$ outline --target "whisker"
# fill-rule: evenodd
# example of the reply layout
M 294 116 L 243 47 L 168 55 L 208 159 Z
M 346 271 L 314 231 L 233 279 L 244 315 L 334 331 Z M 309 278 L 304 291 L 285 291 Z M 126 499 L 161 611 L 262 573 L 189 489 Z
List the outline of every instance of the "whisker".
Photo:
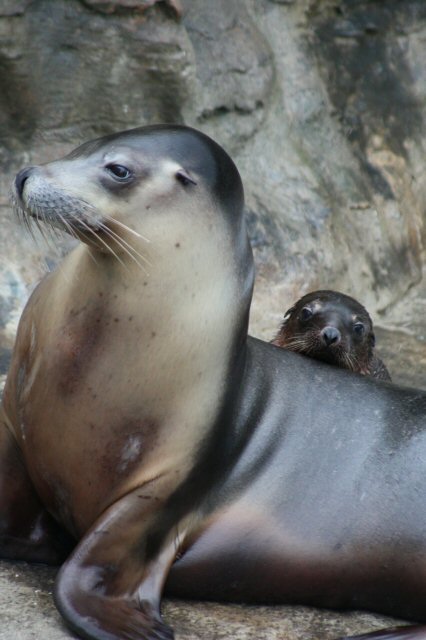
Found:
M 100 224 L 101 228 L 111 239 L 115 241 L 122 250 L 129 255 L 142 270 L 147 274 L 148 273 L 144 266 L 139 262 L 135 256 L 141 258 L 148 266 L 152 266 L 152 263 L 146 258 L 138 252 L 136 250 L 133 246 L 128 243 L 111 229 L 105 225 L 101 222 Z M 129 252 L 132 251 L 135 255 Z
M 128 270 L 128 264 L 120 258 L 120 251 L 129 257 L 144 273 L 148 273 L 145 265 L 152 266 L 151 262 L 129 242 L 103 222 L 104 218 L 109 220 L 135 237 L 149 244 L 150 240 L 122 222 L 116 220 L 110 216 L 106 216 L 99 221 L 99 211 L 88 203 L 84 203 L 83 213 L 86 217 L 86 220 L 74 213 L 70 206 L 64 214 L 59 211 L 54 212 L 61 224 L 62 230 L 66 230 L 72 238 L 79 239 L 78 229 L 80 228 L 97 239 L 100 244 L 124 267 Z M 40 236 L 48 247 L 60 253 L 57 241 L 61 230 L 52 222 L 53 214 L 44 207 L 39 206 L 37 201 L 29 201 L 26 208 L 20 207 L 12 190 L 11 198 L 18 217 L 37 245 Z M 111 245 L 113 240 L 121 251 L 114 250 Z M 109 243 L 98 233 L 99 229 L 108 238 Z M 91 257 L 96 262 L 93 252 L 90 252 Z M 38 232 L 37 237 L 34 232 L 35 228 Z M 93 218 L 93 227 L 90 219 Z
M 110 216 L 108 214 L 102 213 L 102 218 L 113 222 L 137 237 L 143 240 L 148 243 L 150 243 L 150 240 L 130 227 Z M 94 206 L 87 202 L 84 202 L 85 208 L 87 214 L 93 213 L 96 220 L 98 222 L 99 215 L 99 211 Z
M 10 197 L 15 215 L 17 216 L 18 220 L 23 226 L 26 232 L 30 235 L 32 239 L 36 242 L 36 239 L 28 217 L 25 212 L 22 206 L 18 202 L 13 191 L 10 193 Z
M 74 238 L 78 240 L 78 237 L 75 231 L 75 230 L 62 214 L 58 213 L 58 215 L 61 221 L 66 228 L 69 234 Z
M 43 225 L 39 225 L 40 229 L 43 227 L 46 231 L 46 235 L 47 235 L 51 236 L 47 242 L 48 245 L 51 249 L 53 246 L 54 253 L 55 251 L 58 256 L 58 250 L 57 245 L 55 241 L 55 238 L 52 224 L 48 221 L 46 213 L 42 210 L 41 209 L 42 213 L 41 214 L 43 219 L 44 227 Z
M 348 353 L 344 351 L 340 353 L 340 355 L 341 359 L 345 362 L 348 369 L 352 371 L 356 371 L 357 369 L 357 363 L 358 365 L 356 358 L 352 358 L 349 353 Z
M 117 220 L 110 216 L 104 214 L 104 218 L 113 222 L 132 234 L 148 243 L 152 242 L 147 238 L 134 230 L 120 221 Z
M 86 229 L 98 240 L 104 245 L 108 252 L 112 254 L 123 267 L 128 271 L 128 267 L 104 240 L 87 224 L 82 219 L 78 218 L 72 214 L 71 214 L 74 220 L 80 224 Z
M 140 269 L 147 275 L 149 275 L 149 273 L 146 268 L 135 256 L 131 254 L 129 250 L 124 246 L 121 243 L 120 239 L 117 238 L 113 236 L 109 233 L 109 230 L 104 230 L 104 232 L 111 240 L 115 242 L 120 249 L 131 258 Z
M 308 334 L 294 334 L 283 346 L 289 350 L 307 353 L 316 347 L 316 341 L 312 339 L 313 337 Z
M 148 273 L 143 264 L 141 264 L 137 258 L 145 262 L 148 266 L 152 266 L 151 262 L 144 256 L 140 253 L 130 244 L 109 227 L 101 220 L 98 219 L 98 215 L 92 217 L 94 223 L 95 223 L 101 228 L 103 232 L 116 242 L 118 246 L 122 250 L 147 274 Z M 133 234 L 137 237 L 149 243 L 149 240 L 126 225 L 116 220 L 110 216 L 105 215 L 104 218 L 118 224 L 125 229 Z M 96 208 L 86 203 L 86 209 L 85 213 L 89 216 L 91 212 L 97 212 Z M 100 238 L 98 239 L 103 242 L 104 246 L 108 246 L 111 253 L 112 253 L 118 258 L 109 245 Z M 90 231 L 98 237 L 99 237 L 89 225 L 85 224 L 86 228 L 90 228 Z M 82 223 L 83 221 L 79 218 Z
M 51 248 L 49 240 L 46 233 L 46 228 L 41 225 L 38 217 L 27 216 L 27 218 L 29 223 L 33 226 L 34 224 L 44 241 L 47 245 L 49 249 Z M 43 223 L 45 220 L 43 210 L 36 206 L 31 205 L 31 213 L 35 213 L 36 216 L 41 216 L 43 219 Z

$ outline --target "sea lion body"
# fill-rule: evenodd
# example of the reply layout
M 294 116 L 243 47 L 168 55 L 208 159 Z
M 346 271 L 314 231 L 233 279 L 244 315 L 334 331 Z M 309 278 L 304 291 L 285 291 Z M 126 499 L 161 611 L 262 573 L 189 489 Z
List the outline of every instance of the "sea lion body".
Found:
M 238 172 L 226 153 L 206 136 L 185 127 L 154 127 L 112 136 L 84 145 L 61 161 L 21 172 L 16 179 L 14 200 L 25 217 L 67 229 L 82 240 L 56 271 L 48 275 L 34 292 L 22 316 L 3 400 L 0 440 L 0 556 L 57 563 L 78 543 L 59 571 L 54 600 L 69 625 L 83 637 L 98 640 L 148 640 L 173 638 L 158 611 L 164 584 L 168 593 L 185 597 L 257 602 L 288 602 L 369 609 L 425 622 L 426 576 L 421 563 L 426 546 L 426 512 L 422 491 L 426 468 L 426 393 L 376 383 L 246 336 L 253 280 L 253 262 L 244 224 L 242 188 Z M 404 638 L 404 630 L 391 638 Z
M 247 366 L 232 422 L 228 426 L 237 442 L 239 432 L 247 434 L 244 447 L 229 475 L 210 495 L 211 509 L 180 560 L 172 567 L 167 585 L 170 594 L 184 598 L 191 597 L 257 603 L 291 603 L 343 609 L 363 609 L 425 622 L 426 572 L 423 568 L 422 558 L 426 543 L 426 512 L 423 506 L 423 488 L 426 460 L 420 452 L 426 447 L 426 393 L 380 384 L 369 378 L 354 376 L 350 373 L 249 338 L 247 346 Z
M 372 320 L 366 309 L 355 299 L 340 292 L 329 290 L 319 290 L 308 293 L 297 301 L 285 314 L 280 328 L 272 343 L 276 345 L 340 367 L 348 369 L 362 375 L 369 375 L 378 379 L 392 380 L 386 367 L 375 351 L 375 338 Z

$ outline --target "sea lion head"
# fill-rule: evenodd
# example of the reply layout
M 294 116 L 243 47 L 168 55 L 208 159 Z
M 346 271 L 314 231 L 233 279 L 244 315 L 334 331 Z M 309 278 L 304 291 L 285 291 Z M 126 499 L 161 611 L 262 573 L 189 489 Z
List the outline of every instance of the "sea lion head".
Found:
M 334 365 L 362 373 L 367 371 L 372 357 L 375 341 L 372 321 L 366 309 L 354 298 L 339 292 L 328 290 L 321 290 L 308 293 L 296 302 L 285 314 L 282 324 L 273 344 L 301 353 Z
M 202 217 L 204 225 L 218 225 L 218 216 L 237 241 L 246 245 L 245 251 L 246 259 L 249 252 L 246 243 L 241 239 L 245 236 L 243 213 L 244 196 L 242 184 L 237 168 L 226 152 L 206 135 L 189 127 L 170 125 L 142 127 L 106 136 L 83 144 L 62 159 L 42 165 L 25 168 L 17 174 L 12 190 L 12 199 L 17 211 L 28 225 L 34 222 L 39 226 L 45 222 L 51 228 L 64 230 L 102 252 L 125 253 L 129 242 L 134 247 L 135 237 L 147 237 L 151 242 L 175 239 L 183 233 L 190 234 L 192 225 L 196 226 Z M 166 227 L 170 220 L 173 215 L 172 234 Z

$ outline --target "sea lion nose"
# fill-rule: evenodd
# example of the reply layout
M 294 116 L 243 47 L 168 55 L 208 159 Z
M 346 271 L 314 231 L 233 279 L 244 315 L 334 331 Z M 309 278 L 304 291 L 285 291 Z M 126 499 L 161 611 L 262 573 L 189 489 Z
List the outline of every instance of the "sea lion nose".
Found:
M 24 186 L 26 181 L 33 171 L 35 167 L 27 167 L 19 172 L 16 176 L 15 179 L 15 187 L 19 197 L 22 197 Z
M 331 326 L 327 326 L 321 331 L 321 336 L 327 347 L 339 343 L 341 339 L 340 331 L 336 328 Z

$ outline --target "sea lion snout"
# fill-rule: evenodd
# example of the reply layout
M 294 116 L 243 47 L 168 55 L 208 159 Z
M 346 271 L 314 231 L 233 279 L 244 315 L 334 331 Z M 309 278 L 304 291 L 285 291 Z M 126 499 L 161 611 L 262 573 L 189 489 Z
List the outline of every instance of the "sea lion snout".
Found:
M 327 326 L 320 332 L 321 339 L 327 347 L 336 345 L 340 343 L 341 339 L 341 333 L 336 327 L 332 326 Z

